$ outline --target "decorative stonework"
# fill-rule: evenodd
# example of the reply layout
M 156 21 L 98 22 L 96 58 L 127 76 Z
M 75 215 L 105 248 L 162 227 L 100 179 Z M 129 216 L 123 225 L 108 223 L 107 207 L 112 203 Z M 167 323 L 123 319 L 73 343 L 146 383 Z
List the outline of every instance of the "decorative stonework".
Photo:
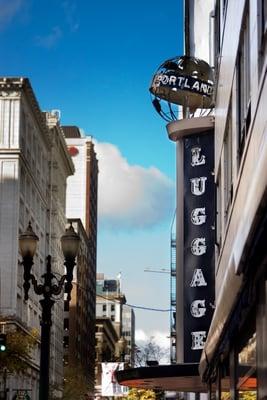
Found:
M 14 91 L 10 92 L 12 91 L 6 92 L 8 91 L 1 91 L 0 94 L 3 97 L 20 97 L 20 92 Z

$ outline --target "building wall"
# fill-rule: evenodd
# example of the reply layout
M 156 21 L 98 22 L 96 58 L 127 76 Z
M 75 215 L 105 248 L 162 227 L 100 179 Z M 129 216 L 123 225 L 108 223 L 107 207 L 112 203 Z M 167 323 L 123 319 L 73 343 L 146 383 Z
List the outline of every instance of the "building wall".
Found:
M 213 41 L 213 22 L 214 14 L 213 16 L 214 6 L 215 0 L 187 0 L 185 3 L 185 53 L 196 57 L 201 59 L 213 65 L 213 55 L 211 49 Z
M 75 127 L 63 127 L 64 132 L 69 153 L 72 157 L 73 162 L 75 166 L 75 174 L 68 178 L 67 187 L 67 216 L 77 227 L 78 231 L 81 232 L 82 244 L 77 262 L 77 267 L 75 279 L 76 285 L 76 297 L 72 300 L 69 314 L 70 336 L 70 347 L 68 352 L 69 362 L 74 363 L 76 359 L 81 363 L 83 367 L 90 386 L 90 393 L 94 393 L 95 369 L 94 371 L 95 357 L 95 344 L 96 286 L 97 244 L 97 211 L 98 163 L 93 143 L 90 137 L 81 137 L 81 132 L 79 128 Z
M 94 393 L 95 367 L 95 279 L 96 281 L 94 264 L 92 262 L 91 251 L 87 235 L 80 220 L 70 220 L 81 239 L 80 249 L 77 258 L 77 265 L 75 269 L 74 274 L 72 297 L 69 307 L 69 311 L 65 311 L 64 320 L 65 329 L 64 336 L 64 353 L 65 365 L 77 366 L 81 365 L 85 373 L 89 386 L 90 393 Z
M 96 339 L 96 347 L 95 374 L 95 395 L 101 396 L 101 381 L 102 371 L 101 362 L 108 362 L 114 359 L 116 348 L 116 344 L 119 338 L 119 337 L 111 321 L 108 317 L 96 317 L 96 327 L 95 331 Z
M 0 99 L 0 214 L 0 249 L 2 260 L 0 274 L 0 314 L 7 320 L 24 329 L 36 328 L 40 332 L 40 319 L 41 313 L 38 296 L 30 289 L 28 302 L 24 302 L 23 281 L 23 269 L 18 252 L 18 235 L 26 229 L 31 220 L 33 229 L 39 238 L 38 248 L 34 261 L 34 273 L 39 282 L 41 277 L 45 270 L 46 257 L 52 250 L 53 260 L 53 267 L 62 272 L 62 257 L 59 258 L 59 244 L 55 242 L 64 231 L 65 226 L 64 211 L 64 184 L 57 185 L 56 181 L 65 182 L 66 176 L 73 172 L 73 165 L 65 149 L 56 145 L 53 140 L 53 136 L 62 137 L 62 132 L 50 132 L 44 116 L 41 112 L 29 81 L 22 78 L 2 78 L 0 82 L 1 86 Z M 58 329 L 57 340 L 52 341 L 51 352 L 54 356 L 51 366 L 52 382 L 62 383 L 62 341 L 62 328 L 59 321 L 61 313 L 57 305 L 54 309 L 54 329 Z M 39 354 L 36 350 L 34 357 L 35 366 L 30 372 L 29 378 L 21 377 L 9 382 L 10 388 L 14 387 L 18 388 L 30 381 L 33 388 L 32 399 L 37 398 L 37 386 L 39 358 Z M 56 218 L 52 215 L 57 208 L 60 218 Z M 55 169 L 54 163 L 57 160 L 59 174 Z
M 133 309 L 126 305 L 126 299 L 124 294 L 120 292 L 121 283 L 120 279 L 105 279 L 104 274 L 99 273 L 97 274 L 96 307 L 96 314 L 97 318 L 108 318 L 112 323 L 116 331 L 119 339 L 122 335 L 126 339 L 125 360 L 130 363 L 134 364 L 135 329 L 135 317 Z
M 94 145 L 90 137 L 78 137 L 72 138 L 70 133 L 66 138 L 66 141 L 75 166 L 75 174 L 68 178 L 67 191 L 67 218 L 80 218 L 90 239 L 93 240 L 91 244 L 95 252 L 95 256 L 96 258 L 97 224 L 97 200 L 98 178 L 98 162 L 94 148 Z M 70 131 L 65 129 L 65 134 Z
M 215 146 L 215 174 L 217 185 L 218 204 L 217 239 L 216 292 L 218 299 L 222 288 L 221 282 L 227 270 L 233 268 L 234 273 L 242 269 L 242 256 L 249 241 L 249 237 L 254 223 L 259 206 L 264 196 L 266 181 L 265 167 L 266 155 L 265 141 L 266 131 L 266 118 L 264 112 L 267 100 L 267 85 L 265 77 L 266 66 L 262 69 L 259 54 L 261 47 L 259 41 L 259 6 L 256 2 L 243 0 L 239 2 L 229 1 L 221 20 L 223 33 L 221 37 L 221 60 L 218 66 L 218 75 L 215 120 L 216 141 Z M 250 82 L 250 91 L 248 99 L 250 109 L 247 123 L 247 131 L 241 148 L 240 138 L 240 112 L 238 102 L 238 93 L 241 89 L 238 80 L 239 69 L 238 56 L 243 40 L 243 26 L 246 15 L 249 15 L 249 23 L 248 30 L 249 38 L 248 53 L 246 57 L 249 68 L 248 78 Z M 237 275 L 232 278 L 241 284 L 241 278 Z
M 266 172 L 267 158 L 267 120 L 266 116 L 267 96 L 266 68 L 267 62 L 267 5 L 265 1 L 241 0 L 237 2 L 233 0 L 223 1 L 217 0 L 214 9 L 214 54 L 216 79 L 215 108 L 215 179 L 217 191 L 216 288 L 216 308 L 200 364 L 201 375 L 208 381 L 211 373 L 218 372 L 224 362 L 223 368 L 229 368 L 232 379 L 236 373 L 245 355 L 246 363 L 257 373 L 258 399 L 264 398 L 267 394 L 266 375 L 267 371 L 266 348 L 266 326 L 267 314 L 266 291 L 266 251 L 262 235 L 266 236 L 266 192 L 267 176 Z M 233 378 L 231 382 L 232 395 L 237 399 L 238 391 Z
M 50 246 L 49 253 L 52 257 L 52 265 L 53 271 L 57 276 L 61 276 L 65 273 L 64 258 L 61 248 L 60 238 L 64 232 L 67 222 L 65 214 L 66 210 L 66 185 L 67 187 L 66 177 L 74 173 L 74 166 L 68 152 L 62 128 L 61 127 L 57 115 L 52 112 L 44 113 L 49 131 L 52 145 L 49 164 L 50 186 L 49 208 L 50 212 L 49 231 L 49 239 Z M 64 313 L 63 309 L 64 305 L 63 298 L 55 302 L 53 309 L 53 321 L 51 329 L 51 346 L 52 348 L 50 360 L 51 380 L 51 384 L 62 386 L 63 366 L 63 348 L 62 344 L 63 338 L 63 323 Z M 52 350 L 57 348 L 57 351 Z
M 132 366 L 134 366 L 135 356 L 135 350 L 134 352 L 135 346 L 135 314 L 132 308 L 126 305 L 123 306 L 122 315 L 122 334 L 125 339 L 126 339 L 127 343 L 126 353 L 126 357 L 125 361 L 126 361 Z

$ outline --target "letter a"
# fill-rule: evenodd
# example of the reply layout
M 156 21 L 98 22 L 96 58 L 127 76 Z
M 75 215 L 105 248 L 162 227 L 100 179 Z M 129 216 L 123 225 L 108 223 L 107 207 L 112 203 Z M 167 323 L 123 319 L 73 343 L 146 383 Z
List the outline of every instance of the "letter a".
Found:
M 195 269 L 193 275 L 190 285 L 190 287 L 194 287 L 207 286 L 207 282 L 205 280 L 203 273 L 201 269 Z

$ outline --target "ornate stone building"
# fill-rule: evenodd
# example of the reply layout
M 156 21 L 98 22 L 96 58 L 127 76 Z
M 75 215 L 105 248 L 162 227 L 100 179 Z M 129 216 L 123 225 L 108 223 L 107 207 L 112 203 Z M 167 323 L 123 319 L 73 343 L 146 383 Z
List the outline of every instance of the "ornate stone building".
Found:
M 26 229 L 29 221 L 31 221 L 33 229 L 39 238 L 38 248 L 34 261 L 34 274 L 39 281 L 45 270 L 46 256 L 51 253 L 53 262 L 52 267 L 54 272 L 63 275 L 64 269 L 59 240 L 65 229 L 66 177 L 74 173 L 74 167 L 65 143 L 62 130 L 55 115 L 51 113 L 42 113 L 40 109 L 29 80 L 25 78 L 0 78 L 0 248 L 1 258 L 0 281 L 0 313 L 7 330 L 10 323 L 27 332 L 32 328 L 40 329 L 40 307 L 38 298 L 31 289 L 27 303 L 23 299 L 23 269 L 18 252 L 18 235 Z M 63 368 L 62 364 L 63 352 L 62 344 L 63 338 L 63 300 L 59 299 L 53 309 L 53 329 L 51 337 L 51 383 L 62 388 Z M 39 353 L 37 349 L 26 373 L 8 380 L 7 385 L 11 397 L 12 388 L 31 389 L 31 399 L 37 399 L 38 385 Z

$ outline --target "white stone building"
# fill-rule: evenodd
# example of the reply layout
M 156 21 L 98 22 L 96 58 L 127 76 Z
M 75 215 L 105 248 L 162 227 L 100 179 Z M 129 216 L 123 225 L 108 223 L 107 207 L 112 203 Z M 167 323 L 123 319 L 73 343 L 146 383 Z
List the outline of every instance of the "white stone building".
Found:
M 0 280 L 0 310 L 1 318 L 7 322 L 4 329 L 8 329 L 8 324 L 14 324 L 20 329 L 27 331 L 32 328 L 40 329 L 40 317 L 41 313 L 38 296 L 30 289 L 28 302 L 24 302 L 23 283 L 23 269 L 18 252 L 18 235 L 25 230 L 30 220 L 33 228 L 39 239 L 37 253 L 34 260 L 33 273 L 40 282 L 41 276 L 45 271 L 46 256 L 51 253 L 53 272 L 63 275 L 64 269 L 59 240 L 65 229 L 66 221 L 65 217 L 66 181 L 67 176 L 74 173 L 74 166 L 68 154 L 61 129 L 55 116 L 49 113 L 43 114 L 40 109 L 29 80 L 25 78 L 0 78 L 0 249 L 1 257 Z M 57 302 L 53 309 L 53 327 L 51 337 L 51 382 L 61 386 L 62 382 L 63 354 L 63 299 Z M 7 385 L 10 397 L 14 388 L 31 389 L 31 399 L 37 399 L 38 385 L 39 353 L 38 349 L 25 375 L 8 378 Z

